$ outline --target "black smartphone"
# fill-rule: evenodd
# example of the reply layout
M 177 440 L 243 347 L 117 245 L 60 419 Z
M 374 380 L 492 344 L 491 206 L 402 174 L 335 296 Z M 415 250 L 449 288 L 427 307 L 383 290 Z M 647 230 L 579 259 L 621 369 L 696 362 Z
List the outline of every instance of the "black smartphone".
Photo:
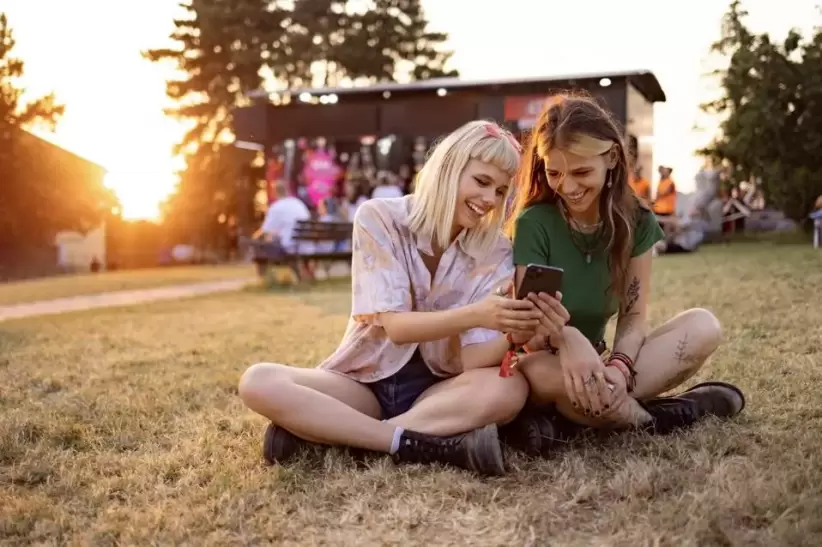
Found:
M 517 291 L 517 299 L 523 299 L 530 293 L 535 293 L 544 292 L 551 295 L 555 295 L 560 290 L 564 271 L 563 269 L 549 266 L 534 264 L 528 264 L 523 277 Z

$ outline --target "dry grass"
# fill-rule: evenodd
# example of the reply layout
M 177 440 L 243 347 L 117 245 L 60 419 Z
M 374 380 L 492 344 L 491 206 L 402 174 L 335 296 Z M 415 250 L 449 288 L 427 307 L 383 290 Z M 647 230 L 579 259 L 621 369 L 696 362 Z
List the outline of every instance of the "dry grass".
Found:
M 707 423 L 676 438 L 626 436 L 603 443 L 582 443 L 551 459 L 533 462 L 511 455 L 514 470 L 504 478 L 487 479 L 440 467 L 397 467 L 381 458 L 360 469 L 346 456 L 330 451 L 320 463 L 269 469 L 261 464 L 259 450 L 264 420 L 243 409 L 236 396 L 236 381 L 247 363 L 274 359 L 310 367 L 334 348 L 345 326 L 349 295 L 338 283 L 306 295 L 299 292 L 243 293 L 130 308 L 4 323 L 0 340 L 0 543 L 97 545 L 174 544 L 392 545 L 397 544 L 541 545 L 819 545 L 822 541 L 822 349 L 822 254 L 806 247 L 744 246 L 708 248 L 691 257 L 664 257 L 656 261 L 653 319 L 656 323 L 684 308 L 703 304 L 713 309 L 725 324 L 727 342 L 699 377 L 728 379 L 744 387 L 750 403 L 742 418 L 730 423 Z
M 124 271 L 105 272 L 97 274 L 70 275 L 7 283 L 0 283 L 0 306 L 10 305 L 58 298 L 126 290 L 151 288 L 179 284 L 214 281 L 255 276 L 254 265 L 244 264 L 235 265 L 199 266 L 185 266 Z

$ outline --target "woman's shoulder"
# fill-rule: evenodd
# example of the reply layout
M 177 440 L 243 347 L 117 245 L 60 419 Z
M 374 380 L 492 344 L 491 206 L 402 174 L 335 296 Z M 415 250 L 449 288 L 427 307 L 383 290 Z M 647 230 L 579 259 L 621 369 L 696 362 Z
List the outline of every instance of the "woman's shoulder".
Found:
M 657 217 L 649 206 L 639 199 L 636 215 L 636 228 L 658 223 Z
M 406 196 L 402 198 L 374 198 L 368 199 L 359 204 L 354 220 L 358 225 L 364 221 L 376 220 L 398 222 L 403 223 L 408 216 L 410 207 Z
M 537 203 L 524 208 L 518 216 L 517 220 L 525 219 L 528 220 L 539 220 L 547 218 L 552 218 L 560 213 L 556 205 L 557 204 L 542 202 L 541 203 Z

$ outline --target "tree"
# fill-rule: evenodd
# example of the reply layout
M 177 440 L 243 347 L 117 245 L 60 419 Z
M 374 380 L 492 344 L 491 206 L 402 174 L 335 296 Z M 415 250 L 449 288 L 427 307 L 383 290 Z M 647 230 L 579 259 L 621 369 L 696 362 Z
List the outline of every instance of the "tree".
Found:
M 79 167 L 83 162 L 69 153 L 56 148 L 25 131 L 32 128 L 54 128 L 64 109 L 51 94 L 27 102 L 23 100 L 25 92 L 19 81 L 24 73 L 24 62 L 13 56 L 15 40 L 6 15 L 0 12 L 0 245 L 4 248 L 34 246 L 49 242 L 56 231 L 64 229 L 87 229 L 97 224 L 106 209 L 110 209 L 113 196 L 102 187 L 102 180 L 96 181 Z M 62 161 L 56 161 L 58 153 Z
M 700 152 L 717 160 L 725 160 L 731 167 L 734 180 L 759 180 L 768 201 L 785 212 L 787 216 L 798 221 L 806 219 L 817 196 L 822 194 L 822 157 L 818 152 L 822 144 L 822 51 L 822 28 L 817 27 L 812 37 L 807 41 L 795 30 L 790 31 L 782 43 L 774 43 L 768 34 L 754 34 L 745 25 L 746 12 L 740 0 L 734 0 L 723 20 L 721 37 L 712 47 L 712 51 L 725 57 L 728 63 L 727 68 L 716 72 L 723 92 L 719 99 L 703 106 L 705 112 L 721 116 L 720 133 L 712 144 Z
M 189 15 L 174 22 L 175 28 L 170 37 L 176 47 L 147 51 L 144 56 L 155 62 L 169 62 L 184 75 L 167 83 L 167 94 L 177 105 L 167 113 L 193 125 L 175 151 L 187 154 L 187 167 L 181 178 L 177 194 L 167 205 L 167 216 L 186 215 L 185 211 L 202 211 L 202 220 L 181 219 L 168 223 L 179 227 L 191 242 L 197 231 L 208 233 L 213 231 L 214 217 L 235 213 L 226 207 L 249 204 L 257 187 L 237 184 L 238 180 L 256 175 L 242 155 L 225 153 L 230 144 L 231 112 L 235 107 L 247 104 L 247 92 L 263 87 L 264 72 L 282 88 L 334 85 L 347 81 L 361 83 L 392 80 L 398 77 L 414 79 L 456 75 L 455 71 L 444 70 L 451 53 L 441 49 L 447 35 L 429 32 L 419 0 L 374 0 L 362 10 L 362 1 L 342 0 L 295 0 L 289 3 L 266 0 L 192 0 L 182 6 Z

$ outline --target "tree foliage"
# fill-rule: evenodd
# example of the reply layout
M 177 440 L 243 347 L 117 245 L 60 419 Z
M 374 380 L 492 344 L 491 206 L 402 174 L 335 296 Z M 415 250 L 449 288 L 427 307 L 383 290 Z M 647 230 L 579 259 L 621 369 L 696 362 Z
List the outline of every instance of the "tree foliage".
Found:
M 15 44 L 14 34 L 4 13 L 0 13 L 0 247 L 6 249 L 40 245 L 50 243 L 56 231 L 67 229 L 88 229 L 97 224 L 114 201 L 114 196 L 102 186 L 103 171 L 94 169 L 85 161 L 34 136 L 25 130 L 33 128 L 54 128 L 65 108 L 56 101 L 53 94 L 27 101 L 20 80 L 24 73 L 24 61 L 13 56 Z
M 736 180 L 754 179 L 759 182 L 769 203 L 785 212 L 790 218 L 801 220 L 806 218 L 816 197 L 822 193 L 822 122 L 822 28 L 817 27 L 811 37 L 804 39 L 797 30 L 790 31 L 784 41 L 776 43 L 766 34 L 753 34 L 745 25 L 746 12 L 740 0 L 735 0 L 724 17 L 720 39 L 712 47 L 712 51 L 727 59 L 728 67 L 717 72 L 723 93 L 719 99 L 702 107 L 708 112 L 721 116 L 720 133 L 713 143 L 701 152 L 718 160 L 725 160 L 731 167 Z
M 419 0 L 308 0 L 191 0 L 182 6 L 187 16 L 176 20 L 171 37 L 174 47 L 149 51 L 144 54 L 152 61 L 172 63 L 181 76 L 168 82 L 167 94 L 176 104 L 167 113 L 192 125 L 176 151 L 187 155 L 187 167 L 181 178 L 177 194 L 167 205 L 166 214 L 170 225 L 177 226 L 190 242 L 196 232 L 212 233 L 215 217 L 237 213 L 229 207 L 249 207 L 256 188 L 238 183 L 244 176 L 254 178 L 254 171 L 248 167 L 248 156 L 229 152 L 232 109 L 247 104 L 246 93 L 263 87 L 264 76 L 279 89 L 340 84 L 345 81 L 361 83 L 393 80 L 398 77 L 416 79 L 457 75 L 444 68 L 451 54 L 442 48 L 446 35 L 430 31 Z M 199 210 L 200 221 L 172 217 L 190 214 Z

